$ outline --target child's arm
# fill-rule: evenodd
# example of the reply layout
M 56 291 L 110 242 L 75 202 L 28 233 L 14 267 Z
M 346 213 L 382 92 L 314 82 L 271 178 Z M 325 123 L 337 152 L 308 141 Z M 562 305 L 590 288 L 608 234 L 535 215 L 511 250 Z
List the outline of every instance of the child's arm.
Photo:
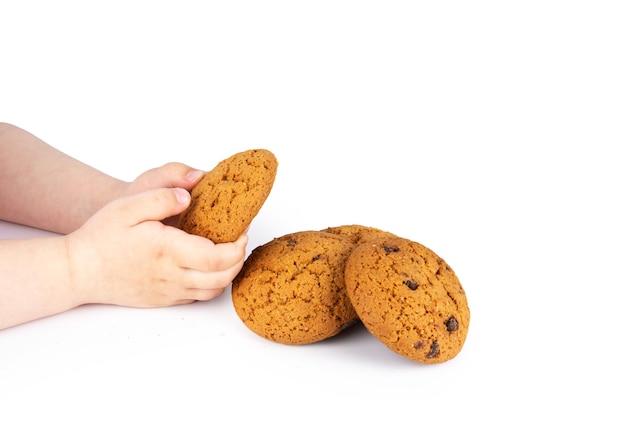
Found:
M 10 124 L 0 123 L 0 219 L 56 232 L 67 233 L 77 228 L 107 202 L 121 195 L 128 184 L 109 176 L 59 151 L 28 132 Z
M 171 163 L 145 172 L 132 182 L 126 182 L 112 177 L 65 154 L 28 132 L 16 126 L 0 122 L 0 219 L 29 226 L 61 233 L 68 233 L 78 228 L 99 209 L 114 199 L 152 189 L 178 187 L 191 190 L 205 173 L 180 163 Z

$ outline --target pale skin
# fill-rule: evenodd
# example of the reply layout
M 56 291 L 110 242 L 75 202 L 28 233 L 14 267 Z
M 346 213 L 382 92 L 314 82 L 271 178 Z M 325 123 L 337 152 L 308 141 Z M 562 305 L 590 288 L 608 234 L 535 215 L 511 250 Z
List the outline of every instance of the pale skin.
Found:
M 189 234 L 175 227 L 176 217 L 190 204 L 189 192 L 204 175 L 202 171 L 174 162 L 146 171 L 131 182 L 119 180 L 69 156 L 30 133 L 11 124 L 0 123 L 0 219 L 59 233 L 49 237 L 0 240 L 0 330 L 6 328 L 67 311 L 88 303 L 109 304 L 142 308 L 167 306 L 209 300 L 222 294 L 243 266 L 248 238 L 246 233 L 232 243 L 215 244 L 210 240 Z

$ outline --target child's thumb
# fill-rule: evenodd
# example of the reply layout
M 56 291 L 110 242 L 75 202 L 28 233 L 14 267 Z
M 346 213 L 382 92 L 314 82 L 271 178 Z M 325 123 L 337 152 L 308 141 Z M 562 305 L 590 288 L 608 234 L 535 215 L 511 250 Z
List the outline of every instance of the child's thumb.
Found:
M 143 192 L 117 200 L 116 207 L 117 211 L 117 218 L 126 225 L 135 225 L 145 221 L 149 221 L 153 220 L 160 221 L 180 213 L 188 207 L 190 200 L 190 195 L 187 190 L 180 188 L 161 188 Z

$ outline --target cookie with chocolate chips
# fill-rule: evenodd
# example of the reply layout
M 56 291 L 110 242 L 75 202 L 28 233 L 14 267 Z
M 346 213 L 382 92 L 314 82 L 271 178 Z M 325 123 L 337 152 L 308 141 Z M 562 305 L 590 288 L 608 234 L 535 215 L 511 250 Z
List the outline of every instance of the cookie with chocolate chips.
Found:
M 470 313 L 465 292 L 452 268 L 440 257 L 428 248 L 416 242 L 400 237 L 384 237 L 369 240 L 355 248 L 346 261 L 345 270 L 346 292 L 361 321 L 372 334 L 393 351 L 416 362 L 429 364 L 445 362 L 455 357 L 462 349 L 468 332 Z
M 242 269 L 232 282 L 232 302 L 238 316 L 247 327 L 261 337 L 284 344 L 299 345 L 314 343 L 331 337 L 358 320 L 356 313 L 346 293 L 344 277 L 344 266 L 349 255 L 355 245 L 349 237 L 320 231 L 302 231 L 281 236 L 255 248 L 246 260 Z
M 186 232 L 207 238 L 216 243 L 232 242 L 236 240 L 249 226 L 270 194 L 276 176 L 278 164 L 277 159 L 271 151 L 264 149 L 253 149 L 238 153 L 221 161 L 198 182 L 191 192 L 190 206 L 179 216 L 179 227 Z

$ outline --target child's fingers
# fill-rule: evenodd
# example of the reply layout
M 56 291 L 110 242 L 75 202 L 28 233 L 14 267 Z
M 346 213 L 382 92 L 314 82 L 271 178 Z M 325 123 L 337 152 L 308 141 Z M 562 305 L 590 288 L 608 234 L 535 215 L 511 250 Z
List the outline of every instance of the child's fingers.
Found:
M 185 269 L 181 274 L 180 284 L 188 290 L 187 296 L 196 300 L 207 300 L 221 293 L 225 288 L 229 286 L 241 269 L 243 261 L 223 271 L 205 272 L 189 269 Z
M 170 240 L 170 249 L 174 259 L 179 267 L 185 268 L 202 272 L 217 272 L 230 269 L 232 267 L 242 262 L 245 257 L 245 250 L 248 240 L 247 235 L 243 236 L 235 242 L 231 243 L 227 243 L 215 244 L 211 241 L 202 237 L 188 234 L 180 230 L 179 233 L 173 234 Z

